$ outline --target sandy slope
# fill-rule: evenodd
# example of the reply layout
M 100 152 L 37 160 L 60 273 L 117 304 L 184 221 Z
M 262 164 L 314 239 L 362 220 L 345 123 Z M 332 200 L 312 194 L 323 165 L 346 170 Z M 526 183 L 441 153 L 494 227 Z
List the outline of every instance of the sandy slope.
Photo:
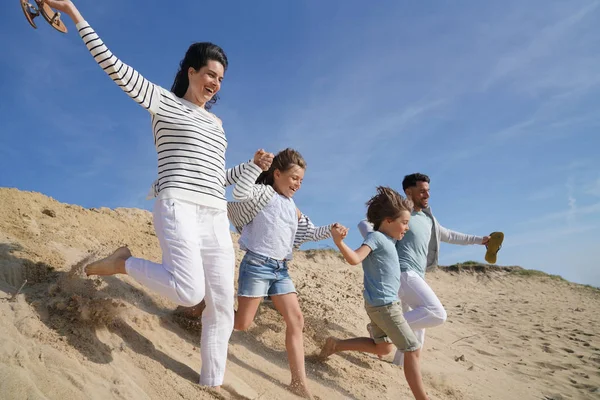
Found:
M 249 332 L 233 332 L 225 386 L 220 396 L 197 386 L 199 366 L 199 326 L 172 316 L 175 305 L 143 289 L 128 277 L 89 279 L 81 276 L 81 258 L 102 256 L 120 244 L 128 244 L 135 255 L 159 261 L 160 255 L 149 212 L 128 209 L 92 210 L 60 203 L 40 194 L 0 188 L 0 398 L 5 399 L 157 399 L 246 398 L 275 399 L 296 398 L 285 389 L 289 376 L 284 348 L 284 326 L 281 317 L 266 303 Z M 447 324 L 427 331 L 423 368 L 431 399 L 600 399 L 600 291 L 542 276 L 522 276 L 499 268 L 479 270 L 439 270 L 428 274 L 428 280 L 448 310 Z M 337 354 L 325 363 L 315 362 L 313 357 L 327 336 L 348 337 L 365 334 L 366 316 L 361 303 L 361 268 L 348 266 L 332 251 L 297 252 L 291 269 L 304 313 L 308 373 L 312 390 L 321 399 L 365 399 L 410 398 L 401 369 L 367 354 Z M 26 279 L 22 292 L 12 300 L 13 295 Z

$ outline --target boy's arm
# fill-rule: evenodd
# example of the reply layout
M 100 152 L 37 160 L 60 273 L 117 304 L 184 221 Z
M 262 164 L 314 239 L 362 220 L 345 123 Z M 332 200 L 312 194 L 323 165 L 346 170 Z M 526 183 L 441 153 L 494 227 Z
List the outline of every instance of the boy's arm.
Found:
M 357 250 L 353 250 L 342 241 L 336 244 L 338 248 L 347 262 L 352 265 L 357 265 L 361 263 L 371 252 L 371 248 L 366 245 L 362 245 Z
M 343 242 L 347 230 L 341 226 L 337 225 L 332 228 L 332 234 L 333 240 L 347 262 L 352 265 L 356 265 L 362 262 L 370 253 L 372 251 L 370 247 L 364 244 L 356 250 L 354 251 Z

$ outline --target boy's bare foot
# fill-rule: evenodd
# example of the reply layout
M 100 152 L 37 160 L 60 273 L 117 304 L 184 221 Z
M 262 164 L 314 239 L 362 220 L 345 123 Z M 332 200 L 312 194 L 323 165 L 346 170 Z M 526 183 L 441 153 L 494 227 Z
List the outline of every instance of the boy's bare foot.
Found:
M 194 306 L 190 307 L 178 306 L 174 312 L 175 315 L 180 316 L 191 319 L 197 319 L 201 318 L 203 312 L 206 306 L 204 299 L 200 303 Z
M 87 265 L 84 270 L 87 276 L 92 275 L 107 276 L 117 274 L 126 274 L 125 265 L 125 261 L 132 256 L 130 250 L 125 246 L 123 246 L 114 251 L 111 255 L 105 258 Z
M 299 382 L 291 382 L 287 387 L 289 391 L 297 395 L 298 396 L 309 399 L 313 399 L 313 397 L 306 386 L 306 385 Z
M 337 341 L 338 340 L 333 337 L 329 337 L 326 341 L 326 342 L 321 351 L 319 355 L 319 360 L 326 360 L 328 357 L 336 352 L 336 347 Z

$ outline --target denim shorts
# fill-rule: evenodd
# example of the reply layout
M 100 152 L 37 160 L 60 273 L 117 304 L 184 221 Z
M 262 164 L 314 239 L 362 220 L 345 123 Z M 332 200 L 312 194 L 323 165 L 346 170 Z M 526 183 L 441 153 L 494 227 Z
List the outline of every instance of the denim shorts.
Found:
M 294 285 L 288 273 L 287 261 L 283 260 L 277 260 L 247 251 L 240 265 L 238 283 L 238 296 L 247 297 L 261 297 L 296 293 Z

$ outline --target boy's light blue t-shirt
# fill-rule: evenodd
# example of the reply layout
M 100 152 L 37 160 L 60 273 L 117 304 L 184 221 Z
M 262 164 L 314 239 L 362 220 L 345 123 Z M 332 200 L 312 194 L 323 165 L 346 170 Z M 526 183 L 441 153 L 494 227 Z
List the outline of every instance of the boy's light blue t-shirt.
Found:
M 427 255 L 432 232 L 433 224 L 433 219 L 422 211 L 417 212 L 413 211 L 409 223 L 409 228 L 402 240 L 396 241 L 396 248 L 401 270 L 406 271 L 410 270 L 414 271 L 424 278 L 427 261 Z
M 378 231 L 374 231 L 369 233 L 363 243 L 372 250 L 362 263 L 364 274 L 364 297 L 367 303 L 372 306 L 379 306 L 386 305 L 398 300 L 398 294 L 400 287 L 400 278 L 401 274 L 397 251 L 395 246 L 396 240 Z

